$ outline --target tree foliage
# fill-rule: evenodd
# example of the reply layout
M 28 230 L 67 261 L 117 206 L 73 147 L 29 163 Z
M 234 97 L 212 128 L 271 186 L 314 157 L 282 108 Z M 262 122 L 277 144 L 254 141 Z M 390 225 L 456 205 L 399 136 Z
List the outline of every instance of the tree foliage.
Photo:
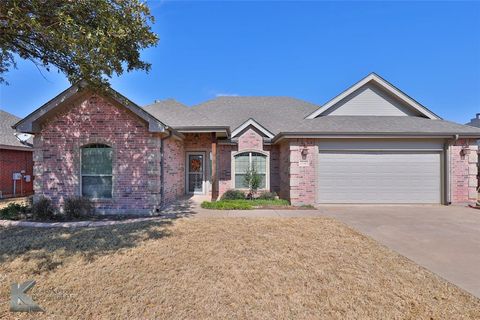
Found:
M 29 60 L 47 70 L 54 66 L 64 73 L 72 83 L 84 78 L 96 84 L 106 84 L 111 76 L 138 69 L 148 71 L 151 65 L 140 58 L 140 50 L 157 45 L 158 38 L 151 30 L 150 24 L 155 21 L 147 5 L 137 0 L 0 0 L 0 83 L 6 82 L 4 75 L 12 68 L 16 67 L 15 60 L 18 57 Z
M 246 172 L 244 177 L 244 181 L 247 186 L 248 184 L 249 192 L 248 198 L 253 198 L 257 192 L 261 184 L 262 180 L 261 176 L 257 173 L 257 171 L 255 167 L 250 167 Z

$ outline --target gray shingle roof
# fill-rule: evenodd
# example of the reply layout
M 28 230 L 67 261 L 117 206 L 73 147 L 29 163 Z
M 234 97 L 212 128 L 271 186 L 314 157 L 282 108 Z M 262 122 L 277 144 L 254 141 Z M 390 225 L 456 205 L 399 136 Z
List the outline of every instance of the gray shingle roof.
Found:
M 25 144 L 19 141 L 14 134 L 15 130 L 11 127 L 21 119 L 5 111 L 0 110 L 0 145 L 8 146 L 13 147 L 31 147 L 31 139 L 27 140 L 30 144 Z
M 197 113 L 191 108 L 173 99 L 168 99 L 166 100 L 158 101 L 153 104 L 145 106 L 144 109 L 158 119 L 167 125 L 175 128 L 193 126 L 207 126 L 214 122 L 207 117 Z
M 282 132 L 305 132 L 359 134 L 378 134 L 376 133 L 393 134 L 445 134 L 480 135 L 480 129 L 475 128 L 443 120 L 434 120 L 420 117 L 398 116 L 326 116 L 308 120 L 304 120 L 297 124 L 285 126 Z
M 230 130 L 234 130 L 246 121 L 251 118 L 271 132 L 275 134 L 280 133 L 288 121 L 299 121 L 318 108 L 318 106 L 302 100 L 288 97 L 220 97 L 192 107 L 197 113 L 213 118 L 216 126 L 225 125 L 230 126 Z
M 343 134 L 414 134 L 439 135 L 468 134 L 480 136 L 480 129 L 462 125 L 452 122 L 441 120 L 434 120 L 418 117 L 396 116 L 323 116 L 312 119 L 305 119 L 306 116 L 317 110 L 320 106 L 301 100 L 288 97 L 219 97 L 189 108 L 173 100 L 167 100 L 145 107 L 147 111 L 173 127 L 200 126 L 229 126 L 232 131 L 251 118 L 271 132 L 276 135 L 280 133 L 296 133 Z

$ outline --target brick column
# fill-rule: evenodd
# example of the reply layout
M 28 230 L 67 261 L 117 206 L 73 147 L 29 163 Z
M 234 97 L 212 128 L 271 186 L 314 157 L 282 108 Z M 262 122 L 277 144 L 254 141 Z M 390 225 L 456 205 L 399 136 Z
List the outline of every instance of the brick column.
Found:
M 211 137 L 211 145 L 212 163 L 212 167 L 211 178 L 212 188 L 211 192 L 212 196 L 212 201 L 215 201 L 218 197 L 218 190 L 217 167 L 217 141 L 216 134 L 212 132 Z
M 474 203 L 477 199 L 477 179 L 478 147 L 473 140 L 462 139 L 455 142 L 450 148 L 450 155 L 451 175 L 450 179 L 451 193 L 451 202 L 454 204 Z
M 315 204 L 316 192 L 316 165 L 318 149 L 314 139 L 299 139 L 290 142 L 290 171 L 289 175 L 290 179 L 290 200 L 292 205 L 311 205 Z

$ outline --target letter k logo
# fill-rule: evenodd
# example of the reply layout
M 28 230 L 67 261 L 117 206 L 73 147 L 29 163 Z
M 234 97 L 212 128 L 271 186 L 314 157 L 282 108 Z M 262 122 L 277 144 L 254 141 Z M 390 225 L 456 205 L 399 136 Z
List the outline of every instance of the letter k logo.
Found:
M 11 285 L 11 295 L 10 310 L 13 312 L 26 312 L 41 311 L 45 311 L 39 306 L 28 296 L 25 293 L 32 288 L 35 284 L 35 280 L 30 280 L 20 284 L 15 283 Z

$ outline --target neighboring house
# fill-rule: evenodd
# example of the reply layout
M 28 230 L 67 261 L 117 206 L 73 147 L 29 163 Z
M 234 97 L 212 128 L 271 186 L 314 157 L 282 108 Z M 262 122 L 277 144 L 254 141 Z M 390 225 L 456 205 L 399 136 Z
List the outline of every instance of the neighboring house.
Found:
M 142 108 L 112 89 L 96 94 L 85 81 L 75 84 L 16 124 L 17 131 L 34 134 L 35 188 L 36 198 L 44 194 L 59 206 L 67 196 L 82 195 L 92 198 L 100 212 L 133 213 L 156 212 L 164 205 L 186 194 L 205 194 L 215 199 L 231 188 L 245 189 L 244 174 L 251 165 L 263 176 L 262 189 L 274 191 L 295 205 L 325 203 L 467 203 L 476 200 L 477 146 L 474 142 L 480 138 L 480 129 L 445 121 L 377 75 L 371 74 L 320 107 L 301 100 L 285 97 L 220 97 L 189 108 L 174 100 L 161 101 Z
M 477 113 L 475 118 L 471 119 L 471 121 L 470 122 L 465 125 L 467 125 L 480 128 L 480 113 Z M 478 182 L 477 187 L 480 187 L 480 162 L 478 162 L 478 169 L 477 180 Z M 480 140 L 478 140 L 477 143 L 478 147 L 479 145 L 479 149 L 478 152 L 480 157 Z
M 0 110 L 0 198 L 29 195 L 33 193 L 33 184 L 32 180 L 33 170 L 33 156 L 32 139 L 28 139 L 30 135 L 18 135 L 12 127 L 16 123 L 21 119 L 2 110 Z

